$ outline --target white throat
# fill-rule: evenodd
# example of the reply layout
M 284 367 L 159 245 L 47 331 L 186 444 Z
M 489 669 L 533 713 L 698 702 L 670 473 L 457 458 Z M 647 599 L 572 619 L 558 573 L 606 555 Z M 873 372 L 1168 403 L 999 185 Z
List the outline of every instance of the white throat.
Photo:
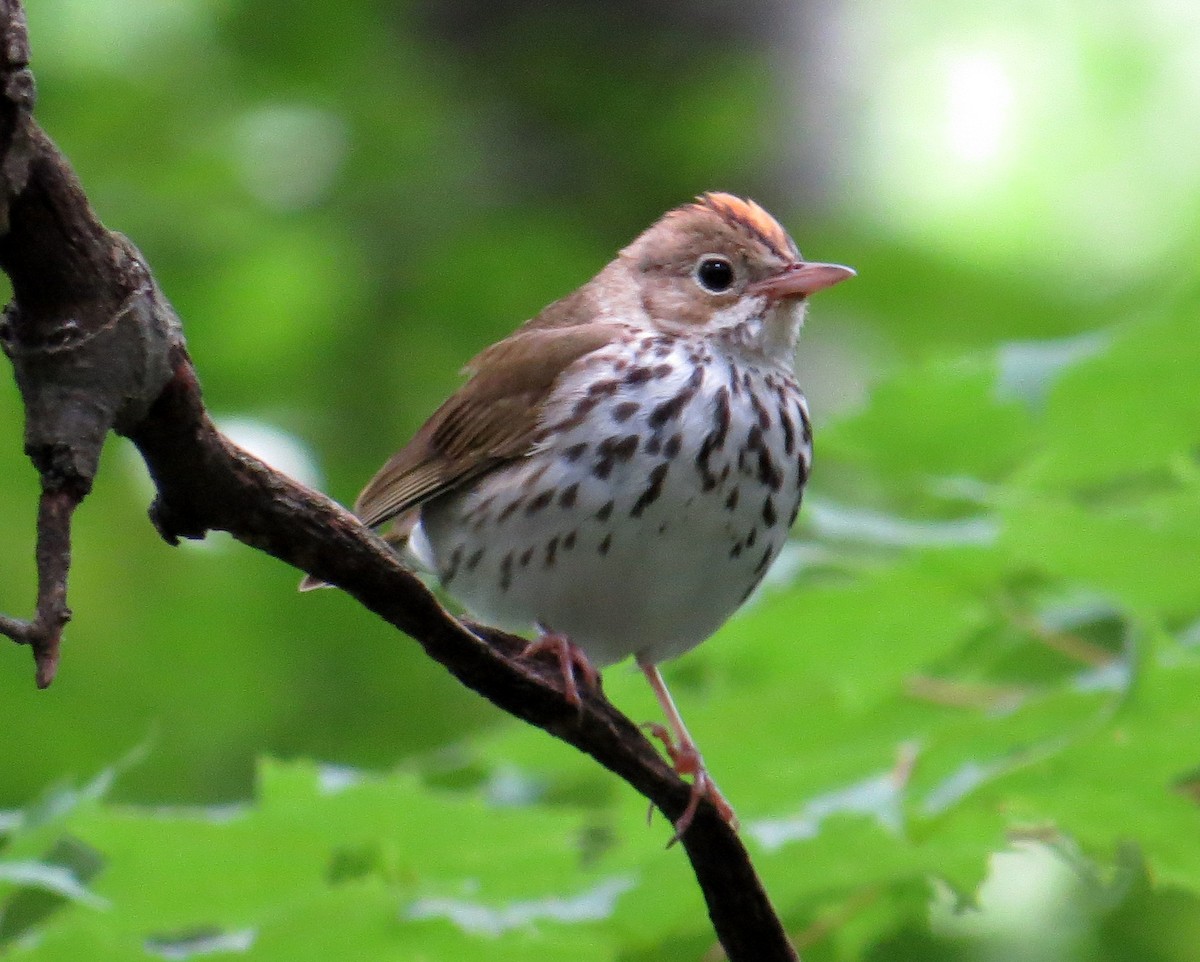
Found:
M 752 361 L 766 360 L 777 366 L 789 371 L 793 370 L 797 342 L 807 309 L 807 301 L 802 299 L 789 299 L 764 306 L 764 298 L 742 299 L 731 307 L 713 314 L 711 327 L 720 333 L 720 340 L 732 353 Z

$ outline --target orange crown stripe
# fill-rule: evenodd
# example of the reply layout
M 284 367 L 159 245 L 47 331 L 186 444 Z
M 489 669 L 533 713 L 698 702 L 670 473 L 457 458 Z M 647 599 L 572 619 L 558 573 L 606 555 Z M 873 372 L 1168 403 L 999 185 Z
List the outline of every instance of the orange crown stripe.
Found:
M 794 242 L 774 217 L 752 200 L 746 200 L 724 192 L 708 192 L 697 197 L 696 206 L 709 209 L 731 222 L 738 224 L 760 239 L 782 257 L 796 256 L 797 252 Z

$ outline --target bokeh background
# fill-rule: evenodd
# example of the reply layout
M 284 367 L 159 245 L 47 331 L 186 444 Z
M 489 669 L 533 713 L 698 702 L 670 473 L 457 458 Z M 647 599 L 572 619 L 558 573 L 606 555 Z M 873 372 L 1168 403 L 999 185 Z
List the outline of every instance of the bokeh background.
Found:
M 856 423 L 818 471 L 792 563 L 772 589 L 802 609 L 812 565 L 842 524 L 863 526 L 861 510 L 918 509 L 933 521 L 959 522 L 963 505 L 887 488 L 887 472 L 853 452 L 880 437 L 918 462 L 947 411 L 879 400 L 878 384 L 920 384 L 930 372 L 992 364 L 996 397 L 1016 393 L 1037 407 L 1049 372 L 1098 350 L 1107 333 L 1168 312 L 1181 325 L 1194 323 L 1200 246 L 1200 6 L 1181 0 L 1064 0 L 965 5 L 939 0 L 662 0 L 564 0 L 342 0 L 338 4 L 250 0 L 38 0 L 27 5 L 41 122 L 73 161 L 102 219 L 137 242 L 181 316 L 212 412 L 235 439 L 345 502 L 456 384 L 464 360 L 591 275 L 660 213 L 709 188 L 751 195 L 779 217 L 809 256 L 852 264 L 861 277 L 819 299 L 802 340 L 799 364 L 821 432 Z M 135 752 L 107 793 L 114 803 L 197 805 L 248 800 L 263 756 L 384 772 L 506 737 L 517 727 L 335 591 L 296 595 L 297 572 L 221 536 L 169 550 L 144 520 L 152 488 L 130 445 L 113 441 L 94 492 L 77 516 L 70 624 L 60 676 L 49 692 L 35 692 L 28 651 L 0 645 L 0 809 L 18 810 L 55 784 L 78 783 Z M 0 378 L 0 610 L 27 615 L 34 595 L 32 552 L 36 475 L 20 453 L 21 406 L 11 378 Z M 743 621 L 672 669 L 696 735 L 735 726 L 752 760 L 758 722 L 719 716 L 704 692 L 753 676 L 766 648 L 785 661 L 794 636 L 748 630 Z M 1017 442 L 987 414 L 953 423 L 954 444 L 1032 452 L 1037 436 Z M 876 539 L 901 552 L 929 540 L 870 515 Z M 653 706 L 621 668 L 609 673 L 634 718 Z M 1151 369 L 1141 390 L 1179 394 L 1185 420 L 1194 383 L 1162 382 Z M 1121 447 L 1097 411 L 1095 446 Z M 798 722 L 792 739 L 827 737 Z M 480 748 L 479 771 L 501 763 Z

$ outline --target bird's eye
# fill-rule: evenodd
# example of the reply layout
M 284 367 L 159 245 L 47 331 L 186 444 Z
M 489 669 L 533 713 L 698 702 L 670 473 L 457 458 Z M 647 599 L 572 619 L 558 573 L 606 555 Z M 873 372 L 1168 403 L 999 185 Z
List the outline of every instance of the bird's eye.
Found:
M 723 257 L 713 256 L 705 256 L 697 265 L 695 275 L 697 282 L 706 290 L 712 293 L 720 293 L 729 289 L 734 279 L 734 269 L 729 260 Z

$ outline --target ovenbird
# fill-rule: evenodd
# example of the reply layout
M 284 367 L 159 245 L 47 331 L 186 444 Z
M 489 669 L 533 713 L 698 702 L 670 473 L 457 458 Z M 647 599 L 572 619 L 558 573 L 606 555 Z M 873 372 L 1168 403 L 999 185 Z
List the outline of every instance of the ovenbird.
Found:
M 467 380 L 374 477 L 356 501 L 356 512 L 371 527 L 393 520 L 408 554 L 483 623 L 537 633 L 526 654 L 549 650 L 560 659 L 567 698 L 579 703 L 576 670 L 585 684 L 595 684 L 595 668 L 633 656 L 653 687 L 670 727 L 652 726 L 681 774 L 693 775 L 690 803 L 676 825 L 676 839 L 686 830 L 703 796 L 732 822 L 732 810 L 714 785 L 656 667 L 706 640 L 743 604 L 774 562 L 796 517 L 811 464 L 812 446 L 808 408 L 792 364 L 808 296 L 854 275 L 849 267 L 804 261 L 783 227 L 757 204 L 723 193 L 709 193 L 664 215 L 591 280 L 470 361 Z

